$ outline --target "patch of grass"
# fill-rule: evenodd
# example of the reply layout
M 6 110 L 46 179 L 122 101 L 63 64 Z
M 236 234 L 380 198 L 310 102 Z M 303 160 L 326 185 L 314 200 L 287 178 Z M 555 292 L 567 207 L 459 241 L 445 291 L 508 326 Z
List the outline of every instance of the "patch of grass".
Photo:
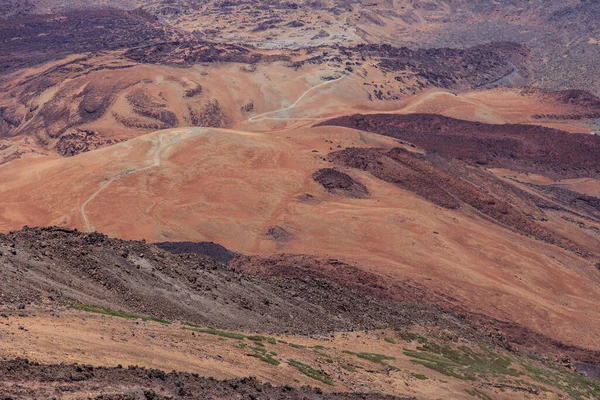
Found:
M 288 343 L 288 345 L 294 348 L 299 349 L 304 349 L 308 346 L 298 344 L 290 343 Z
M 277 360 L 270 355 L 263 355 L 255 354 L 254 356 L 262 361 L 272 365 L 276 366 L 280 365 L 280 361 Z
M 428 341 L 425 337 L 415 333 L 409 332 L 400 332 L 400 337 L 407 342 L 413 342 L 415 341 L 422 344 L 427 343 Z
M 77 310 L 89 312 L 130 319 L 140 319 L 143 321 L 150 321 L 157 322 L 165 324 L 170 324 L 170 322 L 166 320 L 158 318 L 145 316 L 141 316 L 136 314 L 126 313 L 121 311 L 117 311 L 80 303 L 70 303 L 69 306 L 70 307 Z
M 276 344 L 278 343 L 277 339 L 273 338 L 274 337 L 269 337 L 261 335 L 252 335 L 245 337 L 249 340 L 257 342 L 267 341 L 267 342 L 272 344 Z
M 354 367 L 350 365 L 345 364 L 341 364 L 340 367 L 345 370 L 351 372 L 357 372 L 357 369 Z
M 395 360 L 395 357 L 387 356 L 382 354 L 362 352 L 358 353 L 351 352 L 353 351 L 344 350 L 343 353 L 349 354 L 352 355 L 368 360 L 372 362 L 381 364 L 386 365 L 388 365 L 383 362 L 385 361 L 390 360 Z
M 183 325 L 189 326 L 191 327 L 202 328 L 202 326 L 196 324 L 191 322 L 185 321 L 180 323 Z
M 416 379 L 423 380 L 428 380 L 428 377 L 426 375 L 422 374 L 413 374 L 413 375 Z
M 411 362 L 421 365 L 438 372 L 444 375 L 452 377 L 463 380 L 474 380 L 476 379 L 474 375 L 468 373 L 456 372 L 456 370 L 450 366 L 434 362 L 430 362 L 421 360 L 411 360 Z
M 515 369 L 510 367 L 512 362 L 510 358 L 502 356 L 489 350 L 485 350 L 482 352 L 476 352 L 466 346 L 462 346 L 455 349 L 447 344 L 441 345 L 429 342 L 417 347 L 417 350 L 405 350 L 404 354 L 412 358 L 412 362 L 422 365 L 448 376 L 454 377 L 465 380 L 475 380 L 477 376 L 484 378 L 487 376 L 508 376 L 517 377 L 522 374 Z
M 235 347 L 242 348 L 244 348 L 248 346 L 246 343 L 240 342 L 236 344 Z
M 315 345 L 314 344 L 313 349 L 320 350 L 325 349 L 325 347 L 321 345 Z
M 280 361 L 279 361 L 272 356 L 277 354 L 275 353 L 269 353 L 262 347 L 255 347 L 251 348 L 253 350 L 253 354 L 252 356 L 261 360 L 262 361 L 272 365 L 276 366 L 280 365 Z
M 575 372 L 572 372 L 564 368 L 554 364 L 548 363 L 544 366 L 530 361 L 521 361 L 521 366 L 527 371 L 527 375 L 532 379 L 542 384 L 555 387 L 567 393 L 572 398 L 576 400 L 593 399 L 600 399 L 600 382 L 583 376 Z
M 197 332 L 209 334 L 232 339 L 242 340 L 246 337 L 245 335 L 231 332 L 228 332 L 211 328 L 201 328 L 183 327 L 183 329 Z
M 264 347 L 252 347 L 251 349 L 253 352 L 253 356 L 265 362 L 276 366 L 280 364 L 280 362 L 272 357 L 277 354 L 272 352 L 266 352 L 268 351 Z M 259 344 L 261 343 L 257 343 L 255 344 Z
M 465 389 L 466 392 L 470 395 L 478 398 L 481 400 L 492 400 L 492 398 L 483 392 L 475 388 L 474 388 L 470 390 L 469 389 Z
M 333 385 L 333 382 L 330 376 L 324 373 L 314 369 L 314 368 L 307 364 L 292 359 L 288 361 L 288 364 L 298 369 L 301 373 L 314 379 L 322 382 L 328 385 Z
M 392 344 L 397 344 L 397 341 L 392 338 L 386 337 L 385 336 L 384 341 L 385 341 Z

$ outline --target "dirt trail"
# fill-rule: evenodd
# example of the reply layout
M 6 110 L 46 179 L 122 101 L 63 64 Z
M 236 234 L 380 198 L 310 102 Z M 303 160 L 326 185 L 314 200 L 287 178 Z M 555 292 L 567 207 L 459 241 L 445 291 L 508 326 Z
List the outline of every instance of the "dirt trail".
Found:
M 171 146 L 191 136 L 196 136 L 205 133 L 207 130 L 186 130 L 176 129 L 178 130 L 171 131 L 157 135 L 153 138 L 153 155 L 152 162 L 148 165 L 119 172 L 101 185 L 99 189 L 95 192 L 81 205 L 80 210 L 85 227 L 87 232 L 93 232 L 95 229 L 93 225 L 90 221 L 86 209 L 89 203 L 95 199 L 98 195 L 114 182 L 132 174 L 142 172 L 151 168 L 160 167 L 161 163 L 161 155 L 166 146 L 170 146 Z M 164 140 L 165 136 L 168 136 L 172 140 L 165 146 Z
M 519 74 L 520 70 L 511 62 L 507 60 L 507 64 L 512 67 L 513 71 L 508 74 L 493 81 L 486 84 L 480 85 L 475 88 L 478 89 L 482 89 L 489 88 L 493 86 L 501 83 L 504 81 L 508 80 L 514 76 Z
M 321 83 L 306 90 L 292 105 L 275 110 L 256 115 L 248 118 L 247 122 L 256 122 L 266 120 L 323 120 L 328 118 L 301 117 L 268 117 L 268 115 L 280 113 L 281 112 L 290 110 L 298 105 L 304 97 L 313 91 L 324 86 L 334 83 L 341 80 L 349 74 L 343 72 L 342 76 L 338 78 Z M 327 66 L 331 71 L 335 72 L 335 70 L 328 65 Z

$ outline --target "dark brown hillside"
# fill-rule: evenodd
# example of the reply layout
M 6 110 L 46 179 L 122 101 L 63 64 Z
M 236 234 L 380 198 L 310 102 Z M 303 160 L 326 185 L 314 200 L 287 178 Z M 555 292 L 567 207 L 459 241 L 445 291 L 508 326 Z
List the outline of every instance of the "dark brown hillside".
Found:
M 224 399 L 245 399 L 334 400 L 410 400 L 415 398 L 401 397 L 372 393 L 331 393 L 325 394 L 319 389 L 308 387 L 297 389 L 290 386 L 274 386 L 260 382 L 255 378 L 244 378 L 222 381 L 200 376 L 196 374 L 174 371 L 170 372 L 133 366 L 122 368 L 94 367 L 90 365 L 65 364 L 45 365 L 22 359 L 8 361 L 0 361 L 0 383 L 5 382 L 8 386 L 0 389 L 0 395 L 3 399 L 16 398 L 53 398 L 57 395 L 67 394 L 71 398 L 91 399 L 87 394 L 101 390 L 104 394 L 92 397 L 96 400 L 135 400 L 139 399 L 152 400 L 182 399 L 201 400 L 213 398 Z M 33 382 L 43 382 L 43 385 L 27 386 Z
M 0 75 L 19 69 L 62 58 L 70 54 L 108 50 L 113 50 L 143 45 L 157 41 L 165 41 L 170 39 L 174 33 L 170 32 L 151 15 L 141 10 L 129 11 L 110 9 L 82 10 L 53 15 L 36 15 L 9 19 L 0 23 Z
M 342 126 L 376 133 L 400 139 L 414 144 L 427 150 L 488 167 L 506 168 L 518 171 L 541 174 L 554 178 L 600 177 L 600 136 L 584 134 L 570 134 L 555 129 L 531 125 L 498 125 L 460 120 L 432 114 L 414 114 L 406 115 L 384 114 L 362 115 L 359 114 L 330 120 L 321 124 Z
M 238 329 L 273 332 L 311 333 L 390 326 L 412 325 L 417 322 L 431 323 L 443 317 L 448 327 L 460 328 L 463 323 L 427 301 L 422 290 L 409 283 L 397 286 L 397 290 L 406 293 L 401 302 L 375 297 L 374 293 L 325 279 L 313 280 L 306 277 L 257 277 L 240 270 L 235 270 L 204 256 L 190 253 L 178 255 L 172 254 L 142 242 L 113 239 L 97 233 L 86 234 L 60 228 L 29 228 L 0 236 L 0 305 L 11 305 L 51 303 L 78 302 L 173 320 L 187 321 L 228 329 Z M 359 272 L 358 268 L 347 266 L 350 270 Z

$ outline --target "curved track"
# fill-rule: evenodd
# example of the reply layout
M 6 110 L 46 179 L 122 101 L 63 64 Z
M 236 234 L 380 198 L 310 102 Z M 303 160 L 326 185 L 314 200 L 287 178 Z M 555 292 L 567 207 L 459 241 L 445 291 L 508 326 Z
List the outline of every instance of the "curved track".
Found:
M 507 64 L 513 68 L 512 72 L 493 81 L 486 84 L 481 85 L 474 87 L 477 89 L 482 89 L 489 88 L 513 77 L 517 75 L 521 72 L 520 71 L 512 62 L 508 61 L 507 60 Z
M 309 93 L 322 87 L 336 82 L 341 80 L 348 75 L 345 71 L 342 76 L 338 78 L 324 82 L 310 88 L 303 93 L 292 105 L 275 110 L 256 115 L 248 118 L 247 122 L 256 122 L 266 120 L 321 120 L 326 118 L 300 117 L 269 117 L 269 115 L 276 114 L 281 112 L 290 110 L 297 106 Z M 327 67 L 331 69 L 328 64 Z
M 132 174 L 142 172 L 149 169 L 161 166 L 161 156 L 164 150 L 167 146 L 171 146 L 189 137 L 203 134 L 207 131 L 203 129 L 199 130 L 201 131 L 195 130 L 192 134 L 190 130 L 178 129 L 169 132 L 156 135 L 153 139 L 153 155 L 151 163 L 147 165 L 122 171 L 114 175 L 100 186 L 80 207 L 80 211 L 85 228 L 87 232 L 93 232 L 95 229 L 88 216 L 86 208 L 96 197 L 114 182 Z M 170 142 L 166 144 L 164 142 L 165 136 L 169 136 Z

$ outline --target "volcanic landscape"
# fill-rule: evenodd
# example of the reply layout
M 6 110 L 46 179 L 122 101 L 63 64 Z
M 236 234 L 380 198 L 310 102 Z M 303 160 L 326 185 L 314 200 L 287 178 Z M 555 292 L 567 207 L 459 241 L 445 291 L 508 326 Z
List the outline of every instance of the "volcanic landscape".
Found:
M 427 0 L 294 0 L 73 0 L 0 0 L 0 400 L 17 399 L 485 399 L 600 399 L 600 23 L 600 2 L 592 0 Z

